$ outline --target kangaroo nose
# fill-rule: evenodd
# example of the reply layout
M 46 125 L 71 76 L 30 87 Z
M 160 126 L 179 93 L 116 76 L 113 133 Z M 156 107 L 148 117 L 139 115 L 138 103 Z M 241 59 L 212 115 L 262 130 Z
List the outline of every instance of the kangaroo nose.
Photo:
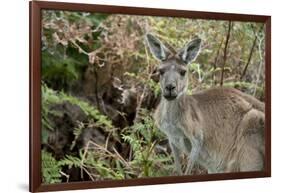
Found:
M 166 85 L 165 89 L 166 87 L 166 90 L 171 91 L 175 89 L 177 87 L 173 84 L 170 84 Z

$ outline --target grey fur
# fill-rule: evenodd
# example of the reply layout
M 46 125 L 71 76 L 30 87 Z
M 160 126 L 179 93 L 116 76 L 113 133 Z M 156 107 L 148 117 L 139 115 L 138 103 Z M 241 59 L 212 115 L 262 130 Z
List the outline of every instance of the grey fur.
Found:
M 155 112 L 155 121 L 158 126 L 167 136 L 173 153 L 176 169 L 179 174 L 183 174 L 181 167 L 181 153 L 188 155 L 188 159 L 187 170 L 183 173 L 190 174 L 196 162 L 206 168 L 209 173 L 235 172 L 246 171 L 260 171 L 264 169 L 264 151 L 265 146 L 264 139 L 264 104 L 253 97 L 235 89 L 220 87 L 206 90 L 190 95 L 186 95 L 187 81 L 187 73 L 182 73 L 183 69 L 190 61 L 195 59 L 200 49 L 200 43 L 198 49 L 191 49 L 194 51 L 189 58 L 189 60 L 184 60 L 182 56 L 187 56 L 189 53 L 182 54 L 183 50 L 187 50 L 186 47 L 180 50 L 177 54 L 170 56 L 160 64 L 159 68 L 161 73 L 160 82 L 162 93 L 161 101 Z

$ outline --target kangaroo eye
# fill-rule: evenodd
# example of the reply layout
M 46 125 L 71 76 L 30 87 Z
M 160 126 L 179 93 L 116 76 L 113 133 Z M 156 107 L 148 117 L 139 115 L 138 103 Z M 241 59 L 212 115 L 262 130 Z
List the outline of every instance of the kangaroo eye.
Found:
M 182 69 L 180 71 L 180 75 L 183 76 L 185 76 L 186 72 L 186 70 Z

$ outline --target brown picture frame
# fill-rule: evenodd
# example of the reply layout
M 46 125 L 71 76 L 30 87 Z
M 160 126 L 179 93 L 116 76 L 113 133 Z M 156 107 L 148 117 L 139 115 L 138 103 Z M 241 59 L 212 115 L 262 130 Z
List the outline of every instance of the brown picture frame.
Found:
M 30 21 L 30 32 L 29 36 L 30 44 L 30 102 L 30 143 L 29 150 L 30 162 L 29 187 L 29 191 L 33 192 L 42 191 L 52 191 L 69 190 L 97 188 L 129 186 L 174 183 L 220 180 L 269 177 L 271 176 L 271 16 L 224 13 L 205 12 L 147 8 L 115 6 L 87 4 L 79 4 L 73 3 L 29 1 Z M 165 16 L 180 17 L 202 19 L 225 20 L 256 22 L 261 22 L 265 23 L 266 34 L 265 39 L 265 62 L 266 66 L 265 71 L 265 113 L 266 117 L 265 130 L 265 170 L 261 172 L 250 172 L 228 173 L 186 176 L 168 177 L 162 177 L 122 180 L 112 180 L 93 182 L 78 182 L 55 184 L 42 184 L 41 165 L 41 142 L 40 138 L 41 134 L 41 73 L 41 9 L 96 12 L 118 14 L 128 14 L 154 16 Z

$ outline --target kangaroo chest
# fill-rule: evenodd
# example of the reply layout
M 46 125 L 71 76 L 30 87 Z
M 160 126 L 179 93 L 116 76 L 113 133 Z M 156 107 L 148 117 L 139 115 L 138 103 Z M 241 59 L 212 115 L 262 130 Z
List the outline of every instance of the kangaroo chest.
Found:
M 162 111 L 161 114 L 160 130 L 165 133 L 168 138 L 169 142 L 173 144 L 184 152 L 189 153 L 186 151 L 190 151 L 190 145 L 189 140 L 185 135 L 183 131 L 183 127 L 181 124 L 179 117 L 179 115 L 175 113 L 170 109 L 170 111 Z
M 179 117 L 173 116 L 175 115 L 170 115 L 171 112 L 166 112 L 166 115 L 163 111 L 163 116 L 160 123 L 160 130 L 165 133 L 170 143 L 174 144 L 174 145 L 184 153 L 189 154 L 191 150 L 192 146 L 191 147 L 190 139 L 184 134 L 183 129 L 189 129 L 187 128 L 183 128 L 185 127 L 179 123 L 181 123 Z M 212 172 L 217 171 L 216 164 L 217 163 L 213 163 L 213 159 L 210 156 L 206 148 L 203 146 L 199 155 L 199 157 L 197 161 L 203 166 L 207 168 L 208 168 L 209 172 L 214 173 Z

